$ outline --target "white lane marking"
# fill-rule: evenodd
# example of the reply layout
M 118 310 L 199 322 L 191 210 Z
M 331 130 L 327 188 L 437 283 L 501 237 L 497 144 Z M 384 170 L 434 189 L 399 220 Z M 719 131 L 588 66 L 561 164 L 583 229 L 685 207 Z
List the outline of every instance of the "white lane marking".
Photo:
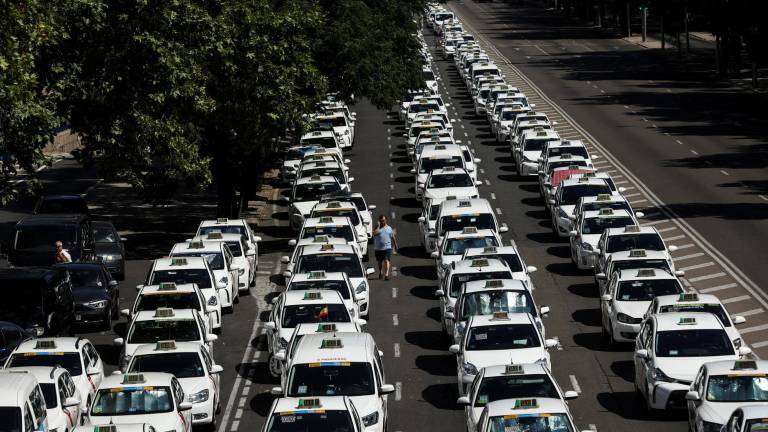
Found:
M 390 186 L 390 190 L 394 190 L 394 185 L 392 184 L 388 185 Z
M 665 223 L 669 222 L 671 221 L 667 219 L 663 219 L 661 220 L 651 221 L 643 223 L 644 226 L 650 226 Z
M 643 117 L 642 119 L 644 122 L 648 122 L 649 120 L 647 118 Z
M 392 173 L 389 174 L 389 175 L 392 180 L 394 178 L 394 174 Z
M 498 208 L 497 206 L 496 211 L 498 215 L 502 215 L 503 214 L 500 208 Z
M 691 149 L 690 152 L 695 155 L 699 155 L 699 153 L 694 150 Z
M 234 432 L 238 430 L 240 421 L 238 420 L 234 420 L 232 424 L 230 430 L 230 432 Z
M 398 294 L 398 288 L 394 287 L 392 287 L 392 297 L 393 299 L 397 298 Z
M 400 358 L 401 355 L 400 350 L 400 344 L 398 343 L 394 343 L 393 348 L 393 356 L 396 358 Z
M 581 387 L 580 386 L 575 376 L 576 375 L 569 375 L 569 379 L 571 383 L 573 390 L 580 394 L 582 393 Z
M 396 214 L 394 210 L 392 211 L 391 212 L 391 217 L 394 221 L 396 218 Z
M 740 334 L 745 334 L 763 330 L 768 329 L 768 324 L 761 324 L 763 325 L 759 325 L 740 329 Z M 755 344 L 751 345 L 759 347 L 764 346 L 766 345 L 764 344 L 758 346 L 759 342 Z
M 393 314 L 392 316 L 392 320 L 393 326 L 397 326 L 399 325 L 399 321 L 398 314 Z
M 400 382 L 396 382 L 395 385 L 395 399 L 396 401 L 400 401 L 402 398 L 402 383 Z
M 734 288 L 738 286 L 738 284 L 734 283 L 727 283 L 729 284 L 724 284 L 716 286 L 703 289 L 700 289 L 700 292 L 705 293 L 709 293 L 727 289 Z
M 733 314 L 736 315 L 746 317 L 756 315 L 764 312 L 764 309 L 760 308 L 756 308 L 758 309 L 752 309 L 747 311 L 736 313 Z
M 629 200 L 630 204 L 637 204 L 642 202 L 646 202 L 649 200 L 642 198 L 641 199 L 630 201 Z
M 629 109 L 629 106 L 625 105 L 622 106 L 626 109 Z
M 598 431 L 596 430 L 598 430 L 596 425 L 594 424 L 589 424 L 588 426 L 591 431 L 596 432 Z M 618 49 L 617 47 L 616 49 Z
M 492 185 L 491 184 L 491 183 L 490 181 L 486 179 L 485 181 L 488 186 Z
M 683 256 L 678 257 L 674 257 L 674 260 L 677 264 L 677 262 L 689 259 L 700 257 L 705 255 L 704 253 L 700 252 L 696 253 Z
M 707 267 L 714 266 L 715 264 L 716 263 L 709 261 L 711 262 L 707 262 L 679 268 L 679 270 L 686 271 L 694 270 Z
M 652 124 L 653 129 L 654 128 L 658 128 L 659 127 L 655 124 Z
M 491 195 L 491 199 L 495 200 L 496 198 L 496 197 L 495 193 L 491 192 L 490 197 Z
M 628 180 L 620 180 L 622 181 L 617 181 L 613 183 L 616 185 L 618 185 L 630 183 L 629 182 Z
M 670 237 L 663 239 L 668 242 L 677 240 L 682 239 L 686 237 L 685 235 L 678 235 Z
M 244 396 L 243 397 L 242 396 L 238 402 L 238 409 L 243 408 L 247 400 L 247 398 L 248 397 Z
M 763 195 L 759 195 L 760 198 L 765 201 L 768 201 L 768 197 L 767 197 Z
M 730 176 L 730 174 L 724 170 L 720 170 L 720 173 L 724 174 L 722 175 Z
M 479 171 L 481 174 L 485 174 L 485 170 L 482 168 L 480 168 Z
M 243 409 L 238 407 L 234 417 L 235 419 L 239 419 L 241 418 L 243 413 Z
M 724 276 L 726 276 L 726 273 L 722 272 L 717 272 L 719 273 L 715 273 L 697 277 L 691 278 L 687 278 L 689 282 L 693 283 L 698 282 L 704 280 L 712 279 Z
M 751 297 L 747 295 L 743 295 L 735 297 L 734 297 L 721 300 L 721 303 L 726 304 L 728 304 L 746 300 L 749 300 Z
M 682 145 L 683 145 L 683 142 L 681 140 L 677 139 L 678 140 L 675 140 L 677 144 Z
M 677 229 L 677 227 L 671 226 L 673 227 L 668 227 L 656 230 L 660 233 L 672 231 Z
M 757 342 L 750 344 L 752 348 L 760 348 L 766 346 L 768 346 L 768 341 L 760 341 L 762 342 Z
M 678 246 L 678 250 L 686 249 L 689 248 L 694 247 L 694 244 L 690 243 L 689 244 L 679 245 Z

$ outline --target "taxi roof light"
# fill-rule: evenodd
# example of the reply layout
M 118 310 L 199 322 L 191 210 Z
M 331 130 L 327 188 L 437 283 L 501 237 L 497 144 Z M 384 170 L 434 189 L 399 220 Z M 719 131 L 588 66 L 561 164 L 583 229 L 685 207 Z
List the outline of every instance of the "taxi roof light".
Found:
M 694 317 L 681 317 L 678 322 L 678 325 L 695 325 L 696 323 L 696 318 Z
M 326 207 L 329 208 L 340 208 L 342 207 L 340 202 L 338 201 L 330 201 L 326 203 Z
M 515 401 L 514 408 L 512 409 L 527 409 L 536 408 L 538 407 L 538 403 L 537 399 L 519 399 Z
M 170 265 L 173 266 L 182 266 L 187 265 L 188 262 L 186 258 L 172 258 L 171 261 Z
M 162 351 L 175 350 L 176 348 L 176 344 L 175 340 L 161 340 L 156 343 L 155 351 Z
M 596 201 L 610 201 L 611 199 L 611 195 L 609 194 L 598 194 L 595 200 Z
M 221 232 L 210 232 L 209 234 L 208 232 L 207 239 L 210 240 L 220 240 L 224 237 L 223 236 Z
M 204 248 L 204 245 L 202 241 L 193 241 L 188 243 L 188 249 L 200 249 Z
M 641 229 L 639 225 L 633 224 L 635 225 L 628 225 L 624 227 L 624 232 L 629 233 L 635 233 L 640 232 Z
M 330 251 L 335 249 L 333 244 L 322 244 L 320 250 L 323 251 Z
M 341 339 L 335 338 L 331 338 L 333 339 L 323 339 L 321 343 L 321 349 L 338 349 L 343 348 L 343 343 Z
M 507 374 L 520 374 L 524 373 L 524 370 L 522 365 L 516 364 L 507 364 L 509 365 L 505 365 L 505 369 L 504 373 Z
M 228 218 L 218 218 L 217 217 L 216 222 L 220 224 L 226 223 L 228 222 Z
M 326 243 L 330 240 L 330 236 L 326 235 L 316 235 L 313 240 L 313 242 L 318 243 Z
M 299 399 L 298 403 L 297 408 L 303 409 L 312 408 L 318 408 L 322 406 L 319 398 L 315 398 L 307 399 L 301 398 L 303 399 Z
M 499 288 L 503 287 L 504 284 L 502 280 L 496 279 L 492 279 L 494 280 L 486 280 L 485 284 L 485 288 Z
M 678 301 L 682 302 L 687 301 L 699 301 L 699 297 L 697 293 L 693 292 L 689 292 L 691 293 L 681 293 L 678 298 Z
M 308 274 L 308 279 L 325 279 L 326 277 L 326 272 L 321 270 L 322 271 L 310 271 Z
M 34 349 L 56 349 L 57 346 L 55 340 L 49 339 L 43 339 L 41 340 L 37 340 Z
M 337 331 L 337 327 L 335 323 L 319 323 L 316 332 L 320 332 L 324 333 L 331 332 L 335 332 Z
M 755 370 L 758 368 L 757 363 L 755 360 L 735 360 L 733 370 Z
M 493 313 L 493 315 L 491 319 L 495 321 L 498 320 L 509 320 L 510 318 L 508 312 L 504 311 L 498 311 Z
M 325 224 L 333 223 L 333 217 L 329 216 L 321 216 L 319 219 L 318 223 Z
M 154 317 L 158 318 L 162 318 L 173 317 L 174 315 L 174 310 L 171 308 L 161 307 L 163 308 L 157 308 L 155 311 Z
M 654 269 L 639 269 L 637 272 L 636 277 L 655 277 L 656 273 Z
M 467 200 L 459 200 L 458 207 L 471 207 L 471 201 Z
M 498 251 L 497 247 L 495 246 L 488 246 L 483 248 L 483 253 L 497 253 Z
M 590 179 L 591 178 L 582 176 L 578 178 L 578 183 L 589 183 L 590 181 Z
M 477 234 L 478 232 L 477 228 L 473 226 L 467 226 L 469 227 L 464 227 L 462 231 L 463 234 Z
M 319 292 L 314 291 L 316 292 L 305 292 L 304 295 L 303 299 L 306 300 L 318 300 L 322 299 L 322 294 L 323 293 Z
M 118 432 L 117 425 L 110 423 L 111 424 L 101 425 L 95 425 L 92 432 Z
M 488 259 L 473 259 L 471 263 L 471 267 L 485 267 L 489 266 L 489 262 Z
M 321 180 L 321 176 L 317 174 L 315 174 L 310 177 L 311 182 L 312 181 L 319 181 Z
M 598 214 L 601 216 L 610 216 L 614 215 L 614 213 L 613 209 L 609 208 L 601 208 L 600 210 L 599 208 Z
M 161 282 L 158 286 L 158 291 L 172 291 L 177 289 L 176 283 L 174 282 Z
M 629 251 L 629 256 L 635 258 L 642 257 L 646 257 L 647 255 L 645 249 L 633 249 Z
M 133 384 L 143 383 L 147 382 L 143 374 L 139 373 L 127 373 L 123 375 L 123 379 L 122 383 L 125 384 Z

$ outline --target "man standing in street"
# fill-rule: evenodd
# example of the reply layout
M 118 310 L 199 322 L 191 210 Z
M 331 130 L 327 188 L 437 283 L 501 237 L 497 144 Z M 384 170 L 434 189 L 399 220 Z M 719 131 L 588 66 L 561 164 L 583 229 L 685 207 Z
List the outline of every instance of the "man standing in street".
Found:
M 71 256 L 67 250 L 63 249 L 63 243 L 60 241 L 56 241 L 55 244 L 56 249 L 55 262 L 58 263 L 67 263 L 72 262 Z
M 393 250 L 393 244 L 395 252 L 399 247 L 397 238 L 392 227 L 388 225 L 387 219 L 385 215 L 380 215 L 377 227 L 373 230 L 374 242 L 374 251 L 376 259 L 378 263 L 379 273 L 379 279 L 381 279 L 383 274 L 385 280 L 389 280 L 391 265 L 391 257 Z

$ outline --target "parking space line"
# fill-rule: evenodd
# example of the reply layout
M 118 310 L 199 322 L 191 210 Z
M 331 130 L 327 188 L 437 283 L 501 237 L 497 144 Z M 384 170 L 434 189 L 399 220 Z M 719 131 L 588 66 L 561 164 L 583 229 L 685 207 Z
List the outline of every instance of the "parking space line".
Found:
M 644 226 L 651 226 L 664 223 L 670 222 L 670 220 L 666 219 L 661 220 L 651 221 L 643 223 Z
M 673 260 L 676 262 L 699 257 L 704 256 L 705 254 L 701 252 L 697 253 L 682 256 L 678 257 L 673 257 Z
M 677 227 L 675 226 L 671 226 L 673 227 L 668 227 L 656 230 L 660 233 L 668 232 L 670 231 L 677 230 Z
M 698 282 L 704 280 L 712 279 L 724 276 L 726 276 L 726 273 L 722 272 L 717 272 L 719 273 L 715 273 L 697 277 L 691 278 L 687 278 L 688 281 L 692 283 Z
M 687 236 L 683 235 L 675 235 L 677 236 L 667 237 L 669 238 L 664 238 L 665 241 L 673 241 L 685 238 Z
M 760 347 L 768 346 L 768 341 L 759 341 L 761 342 L 757 342 L 750 344 L 753 349 L 756 348 L 762 348 Z M 743 331 L 742 332 L 743 334 Z
M 764 330 L 768 329 L 768 324 L 761 324 L 763 325 L 758 325 L 741 329 L 740 328 L 740 333 L 742 334 L 746 334 Z M 759 347 L 768 345 L 768 343 L 763 344 L 761 345 L 757 345 L 762 343 L 759 342 L 758 343 L 752 344 L 752 346 Z
M 711 262 L 707 262 L 699 264 L 679 268 L 679 270 L 686 271 L 694 270 L 707 267 L 714 266 L 715 264 L 716 263 L 709 261 Z
M 726 304 L 733 303 L 746 300 L 749 300 L 751 297 L 747 295 L 743 295 L 735 297 L 720 300 L 722 301 L 721 302 L 721 303 Z
M 572 387 L 573 390 L 580 394 L 582 393 L 582 390 L 575 376 L 576 375 L 569 375 L 569 379 L 571 383 Z
M 739 285 L 735 283 L 727 283 L 729 284 L 724 284 L 716 286 L 703 289 L 700 290 L 700 292 L 705 293 L 709 293 L 723 290 L 737 287 Z
M 746 317 L 759 314 L 764 312 L 764 309 L 760 308 L 756 308 L 758 309 L 752 309 L 747 311 L 735 313 L 733 314 L 736 315 Z

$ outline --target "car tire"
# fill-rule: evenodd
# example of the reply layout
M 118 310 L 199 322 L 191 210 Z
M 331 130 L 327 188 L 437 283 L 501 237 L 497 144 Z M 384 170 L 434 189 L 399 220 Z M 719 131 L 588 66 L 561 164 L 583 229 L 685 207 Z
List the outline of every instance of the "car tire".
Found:
M 267 364 L 268 362 L 268 370 L 271 377 L 275 379 L 279 379 L 281 375 L 280 373 L 276 373 L 277 370 L 275 369 L 277 365 L 278 361 L 274 358 L 274 356 L 271 352 L 268 357 Z
M 112 328 L 112 318 L 113 318 L 111 309 L 105 312 L 105 314 L 104 318 L 102 322 L 102 326 L 103 330 L 110 331 Z

